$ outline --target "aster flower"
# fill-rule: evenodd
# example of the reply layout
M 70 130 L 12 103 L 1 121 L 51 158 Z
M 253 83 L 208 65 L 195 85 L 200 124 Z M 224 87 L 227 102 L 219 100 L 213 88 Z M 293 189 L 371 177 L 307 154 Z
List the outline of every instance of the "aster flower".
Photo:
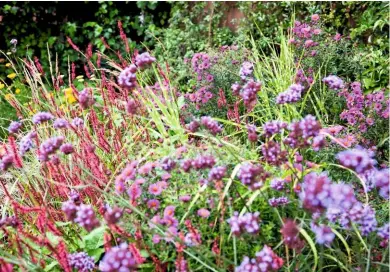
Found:
M 102 260 L 99 265 L 99 270 L 103 272 L 123 272 L 121 271 L 135 272 L 139 264 L 137 259 L 130 250 L 126 243 L 123 243 L 118 246 L 113 247 L 107 252 L 105 254 Z
M 210 211 L 206 210 L 208 209 L 202 208 L 197 211 L 197 215 L 204 218 L 208 218 L 210 215 Z
M 17 121 L 12 121 L 9 126 L 8 129 L 9 133 L 11 133 L 15 134 L 19 132 L 22 126 L 22 123 Z
M 131 203 L 132 202 L 135 202 L 137 199 L 141 197 L 142 193 L 142 188 L 137 183 L 133 183 L 129 188 L 127 192 L 130 198 Z
M 32 118 L 32 122 L 37 125 L 42 123 L 53 119 L 54 117 L 51 113 L 45 112 L 37 112 Z
M 155 211 L 158 210 L 159 206 L 160 206 L 160 202 L 159 201 L 155 199 L 150 199 L 152 200 L 148 200 L 147 205 L 148 208 Z
M 74 220 L 74 222 L 79 224 L 82 228 L 83 227 L 89 232 L 100 225 L 99 221 L 96 217 L 96 215 L 91 205 L 89 205 L 81 204 L 78 208 L 77 210 L 76 217 Z
M 183 195 L 179 197 L 179 200 L 183 202 L 189 202 L 191 200 L 191 196 L 189 195 Z
M 118 78 L 118 84 L 124 88 L 130 90 L 136 87 L 137 82 L 136 81 L 136 77 L 137 67 L 133 64 L 123 70 L 120 74 Z
M 118 175 L 115 180 L 115 184 L 116 192 L 119 193 L 123 193 L 125 189 L 125 183 L 131 180 L 134 180 L 136 176 L 136 168 L 138 164 L 138 162 L 136 161 L 132 161 L 132 162 L 126 165 L 126 167 L 122 170 L 121 174 Z
M 148 188 L 149 193 L 155 195 L 159 195 L 161 194 L 163 190 L 159 184 L 157 183 L 149 185 L 149 190 Z
M 69 265 L 74 269 L 75 269 L 80 272 L 86 272 L 94 270 L 95 266 L 94 259 L 84 252 L 76 252 L 78 253 L 69 254 L 68 257 Z
M 260 213 L 259 212 L 251 213 L 246 213 L 240 216 L 238 212 L 234 212 L 233 216 L 229 219 L 226 221 L 229 223 L 231 230 L 234 235 L 239 236 L 244 233 L 255 234 L 259 232 L 260 230 L 259 221 L 259 217 Z

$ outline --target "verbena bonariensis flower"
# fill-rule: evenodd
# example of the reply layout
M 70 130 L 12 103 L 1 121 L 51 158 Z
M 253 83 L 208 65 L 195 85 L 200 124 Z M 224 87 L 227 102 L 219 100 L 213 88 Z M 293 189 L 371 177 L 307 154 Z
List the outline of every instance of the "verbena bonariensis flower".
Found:
M 331 199 L 331 181 L 325 173 L 318 174 L 313 172 L 308 174 L 304 177 L 304 181 L 302 185 L 303 190 L 299 196 L 303 204 L 304 208 L 312 212 L 321 212 L 325 210 L 329 206 Z
M 221 125 L 216 121 L 211 118 L 212 117 L 207 116 L 203 116 L 202 118 L 201 116 L 201 123 L 211 134 L 215 136 L 221 132 L 222 132 L 222 125 Z
M 248 136 L 248 140 L 251 142 L 256 142 L 258 141 L 258 137 L 256 129 L 256 126 L 254 125 L 247 125 L 246 128 L 247 128 Z
M 136 87 L 137 83 L 136 78 L 137 67 L 133 64 L 131 64 L 131 65 L 125 68 L 120 74 L 118 78 L 118 84 L 122 87 L 130 90 Z
M 314 151 L 318 151 L 326 146 L 325 136 L 323 135 L 317 135 L 319 136 L 315 136 L 312 140 L 312 147 Z
M 136 272 L 139 262 L 130 250 L 128 245 L 125 243 L 123 243 L 118 246 L 113 247 L 107 252 L 105 254 L 102 260 L 99 265 L 99 270 L 103 272 L 120 272 L 124 271 L 129 272 Z
M 322 224 L 318 225 L 312 222 L 311 225 L 311 229 L 315 234 L 316 239 L 316 243 L 322 245 L 330 246 L 330 245 L 333 241 L 335 237 L 335 234 L 333 233 L 331 228 L 327 226 Z
M 211 168 L 215 165 L 216 161 L 214 157 L 211 155 L 200 155 L 193 159 L 192 162 L 192 167 L 197 170 L 209 168 Z
M 84 252 L 76 252 L 78 253 L 69 254 L 68 257 L 69 265 L 74 269 L 75 269 L 80 272 L 86 272 L 91 271 L 95 268 L 94 259 Z
M 379 191 L 379 193 L 383 198 L 388 199 L 389 199 L 390 176 L 390 169 L 388 168 L 384 169 L 375 171 L 371 178 L 375 184 L 375 185 Z
M 273 141 L 269 141 L 267 142 L 261 146 L 262 153 L 264 158 L 266 162 L 272 165 L 278 166 L 286 162 L 287 162 L 287 153 L 286 151 L 282 151 L 280 146 L 278 142 Z
M 144 68 L 148 66 L 157 60 L 147 52 L 140 54 L 136 56 L 135 61 L 136 65 L 141 68 Z
M 240 92 L 240 96 L 241 96 L 244 102 L 244 105 L 248 108 L 253 108 L 257 101 L 257 93 L 260 91 L 261 87 L 261 83 L 253 80 L 249 80 L 243 87 Z
M 287 218 L 284 222 L 282 227 L 280 231 L 283 237 L 283 241 L 286 246 L 292 249 L 295 249 L 299 251 L 304 247 L 304 242 L 299 236 L 299 228 L 297 224 L 294 220 L 288 219 Z
M 57 118 L 53 123 L 53 127 L 56 129 L 58 129 L 67 128 L 69 124 L 65 119 L 61 118 Z
M 259 212 L 251 213 L 246 213 L 240 216 L 238 212 L 234 212 L 233 216 L 229 219 L 226 221 L 229 223 L 231 230 L 234 235 L 239 236 L 244 233 L 255 234 L 259 232 L 260 230 L 259 221 L 259 217 L 260 213 Z
M 270 184 L 270 187 L 275 190 L 280 191 L 284 190 L 285 188 L 285 186 L 287 182 L 286 180 L 278 178 L 274 179 L 273 179 Z
M 39 160 L 44 161 L 49 161 L 49 156 L 55 153 L 60 147 L 62 145 L 65 138 L 62 136 L 56 136 L 58 137 L 53 137 L 48 139 L 40 145 L 39 152 Z
M 343 88 L 344 88 L 344 83 L 342 79 L 334 75 L 330 75 L 322 79 L 322 80 L 329 88 L 330 89 L 335 90 L 339 90 Z
M 275 121 L 270 121 L 266 122 L 263 126 L 263 133 L 266 137 L 270 137 L 276 134 L 281 132 L 283 129 L 287 128 L 288 124 L 285 122 L 274 120 Z
M 201 237 L 199 233 L 191 232 L 190 232 L 185 235 L 184 241 L 187 246 L 192 247 L 200 245 L 201 241 Z
M 129 181 L 130 180 L 134 180 L 136 176 L 136 172 L 137 170 L 136 168 L 138 164 L 138 161 L 133 161 L 126 165 L 126 167 L 122 170 L 121 174 L 118 175 L 115 180 L 115 184 L 116 192 L 119 193 L 123 193 L 125 190 L 125 183 Z
M 8 129 L 9 133 L 11 133 L 15 134 L 19 132 L 22 126 L 22 123 L 17 121 L 12 121 L 9 126 Z
M 138 106 L 135 100 L 133 99 L 129 99 L 127 102 L 126 106 L 126 110 L 128 114 L 132 115 L 136 114 L 138 107 Z
M 161 168 L 166 171 L 170 172 L 171 171 L 176 167 L 176 163 L 172 158 L 166 157 L 162 159 L 161 164 Z
M 123 214 L 123 209 L 122 209 L 118 207 L 110 208 L 112 207 L 106 207 L 106 211 L 104 215 L 104 218 L 108 225 L 109 224 L 114 224 L 118 223 L 121 218 Z
M 66 155 L 68 155 L 74 152 L 74 148 L 72 144 L 68 143 L 64 143 L 66 144 L 62 144 L 60 147 L 60 151 Z
M 12 154 L 6 154 L 1 158 L 0 165 L 0 170 L 5 171 L 9 169 L 14 163 L 14 155 Z
M 242 80 L 245 80 L 252 75 L 253 71 L 253 63 L 249 62 L 250 61 L 246 61 L 244 62 L 243 62 L 239 72 L 239 74 Z
M 243 184 L 247 186 L 252 190 L 256 190 L 262 187 L 264 180 L 269 177 L 269 173 L 265 171 L 261 165 L 254 165 L 250 163 L 244 163 L 240 168 L 238 172 L 237 176 Z
M 376 162 L 373 158 L 372 160 L 373 155 L 374 155 L 372 151 L 367 150 L 363 148 L 354 148 L 356 149 L 351 149 L 343 151 L 337 154 L 336 158 L 337 158 L 341 165 L 350 169 L 354 170 L 357 174 L 362 174 L 366 171 L 373 169 Z
M 226 174 L 226 170 L 227 170 L 225 166 L 215 166 L 210 170 L 209 175 L 209 180 L 213 180 L 217 181 L 222 180 L 222 179 Z
M 88 88 L 86 88 L 84 89 L 78 93 L 78 101 L 82 109 L 86 109 L 90 107 L 95 103 L 95 99 L 93 96 L 92 89 Z
M 359 226 L 359 229 L 362 235 L 367 236 L 372 232 L 376 231 L 377 227 L 377 221 L 375 215 L 375 210 L 371 207 L 368 205 L 363 205 L 361 209 L 361 214 L 357 219 L 356 221 Z M 351 218 L 352 220 L 355 218 Z
M 276 99 L 276 103 L 278 104 L 293 103 L 298 102 L 301 98 L 302 92 L 304 89 L 304 87 L 302 85 L 298 84 L 292 84 L 287 90 L 279 94 Z
M 276 271 L 280 269 L 283 265 L 283 259 L 279 257 L 275 254 L 271 248 L 265 245 L 262 250 L 256 253 L 255 258 L 251 258 L 245 256 L 242 262 L 239 266 L 235 268 L 235 272 L 251 272 L 255 271 L 264 272 Z
M 188 124 L 187 124 L 186 128 L 191 132 L 193 133 L 197 132 L 200 126 L 200 123 L 198 121 L 194 120 L 192 121 Z
M 74 220 L 74 222 L 79 224 L 82 228 L 83 227 L 89 232 L 100 225 L 99 221 L 96 217 L 96 215 L 91 205 L 89 205 L 81 204 L 77 209 L 76 217 Z
M 238 83 L 236 83 L 238 82 L 234 83 L 231 87 L 233 95 L 238 96 L 241 90 L 242 86 Z
M 78 206 L 73 200 L 69 200 L 67 201 L 62 203 L 62 210 L 65 214 L 68 220 L 73 222 L 77 215 Z
M 22 156 L 27 152 L 34 146 L 33 139 L 37 137 L 37 133 L 35 132 L 31 132 L 29 133 L 23 137 L 22 138 L 19 143 L 19 152 Z
M 32 122 L 35 124 L 39 124 L 53 119 L 54 117 L 51 113 L 45 112 L 37 112 L 32 118 Z
M 78 117 L 74 118 L 72 121 L 72 125 L 78 128 L 80 128 L 84 126 L 84 122 L 83 119 L 82 119 Z
M 305 118 L 300 121 L 292 123 L 288 127 L 289 132 L 288 137 L 283 142 L 293 148 L 301 147 L 305 147 L 309 145 L 311 139 L 319 134 L 321 127 L 320 122 L 316 121 L 315 117 L 311 115 L 307 115 Z
M 187 160 L 183 160 L 181 163 L 181 169 L 185 172 L 187 173 L 190 172 L 190 171 L 192 167 L 193 160 L 189 159 L 185 159 Z
M 381 243 L 381 245 L 385 245 L 384 248 L 388 244 L 390 231 L 390 224 L 388 223 L 387 223 L 381 227 L 377 228 L 377 235 L 381 238 L 383 239 Z

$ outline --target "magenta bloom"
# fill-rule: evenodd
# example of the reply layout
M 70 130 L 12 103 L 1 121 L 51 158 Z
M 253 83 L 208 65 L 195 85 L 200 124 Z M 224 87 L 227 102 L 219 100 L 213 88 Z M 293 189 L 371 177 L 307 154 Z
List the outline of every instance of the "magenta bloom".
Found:
M 164 210 L 164 217 L 167 216 L 174 216 L 176 207 L 171 205 L 169 206 L 167 206 Z
M 180 196 L 179 199 L 180 201 L 185 202 L 189 202 L 191 200 L 191 196 L 189 195 L 182 195 L 184 196 Z
M 136 271 L 139 263 L 137 259 L 130 250 L 126 243 L 122 243 L 121 245 L 112 248 L 107 252 L 106 252 L 102 260 L 99 265 L 99 270 L 103 272 L 113 272 L 128 271 L 128 272 L 132 271 Z
M 206 209 L 202 208 L 197 211 L 198 216 L 205 218 L 208 218 L 210 215 L 210 211 L 209 211 Z
M 347 150 L 341 152 L 337 154 L 337 158 L 341 165 L 342 165 L 353 170 L 358 174 L 362 174 L 366 171 L 373 169 L 376 162 L 372 157 L 373 157 L 373 152 L 370 151 L 362 148 L 357 148 L 353 149 Z
M 148 201 L 147 204 L 148 208 L 155 211 L 158 210 L 159 206 L 160 206 L 160 202 L 159 201 L 155 199 L 152 199 Z
M 156 195 L 160 195 L 162 192 L 163 191 L 161 186 L 157 183 L 153 184 L 150 185 L 148 190 L 150 194 Z

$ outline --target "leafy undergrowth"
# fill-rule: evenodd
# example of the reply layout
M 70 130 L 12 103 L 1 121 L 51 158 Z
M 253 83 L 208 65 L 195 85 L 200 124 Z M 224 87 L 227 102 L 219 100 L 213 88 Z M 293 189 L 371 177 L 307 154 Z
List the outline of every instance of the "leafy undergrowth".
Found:
M 316 271 L 383 271 L 388 268 L 388 222 L 389 172 L 386 163 L 388 156 L 384 147 L 388 137 L 385 129 L 388 118 L 389 98 L 383 91 L 365 94 L 360 83 L 326 74 L 327 59 L 315 57 L 327 55 L 326 47 L 337 48 L 340 36 L 320 34 L 317 15 L 307 23 L 295 23 L 289 37 L 282 36 L 280 44 L 268 56 L 256 49 L 256 41 L 251 40 L 253 47 L 225 46 L 216 51 L 195 54 L 191 60 L 186 60 L 188 72 L 186 79 L 176 77 L 164 63 L 159 63 L 148 53 L 127 52 L 117 60 L 100 52 L 93 53 L 90 49 L 85 54 L 69 40 L 73 47 L 85 60 L 86 80 L 79 80 L 72 65 L 66 78 L 53 69 L 44 72 L 38 63 L 26 60 L 21 64 L 22 70 L 15 71 L 31 91 L 31 104 L 23 104 L 15 96 L 7 98 L 20 117 L 9 125 L 9 138 L 2 145 L 1 171 L 2 217 L 0 224 L 0 271 Z M 323 100 L 332 97 L 334 104 L 331 108 Z M 121 32 L 121 38 L 126 43 L 125 33 Z

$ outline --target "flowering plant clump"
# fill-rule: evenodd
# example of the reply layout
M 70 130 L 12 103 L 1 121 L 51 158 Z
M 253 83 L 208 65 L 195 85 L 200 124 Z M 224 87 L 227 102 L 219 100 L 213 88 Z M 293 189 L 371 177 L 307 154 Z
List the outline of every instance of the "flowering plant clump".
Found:
M 389 195 L 389 168 L 383 149 L 384 141 L 368 137 L 379 131 L 381 122 L 388 118 L 385 111 L 389 107 L 386 92 L 363 92 L 363 84 L 356 82 L 350 83 L 344 76 L 331 73 L 320 81 L 317 70 L 295 66 L 293 54 L 289 65 L 278 66 L 278 55 L 272 56 L 234 45 L 222 47 L 214 51 L 193 54 L 187 85 L 182 86 L 174 68 L 153 56 L 153 51 L 140 54 L 130 48 L 120 21 L 118 25 L 126 54 L 117 51 L 113 57 L 87 47 L 86 55 L 70 40 L 72 48 L 85 58 L 84 76 L 76 76 L 76 64 L 70 64 L 69 75 L 58 75 L 26 60 L 22 74 L 32 94 L 32 102 L 26 105 L 14 98 L 9 100 L 19 117 L 9 124 L 7 137 L 0 143 L 0 195 L 2 199 L 0 223 L 0 271 L 147 271 L 323 271 L 334 268 L 349 271 L 378 271 L 386 268 L 389 224 L 387 210 Z M 289 41 L 308 59 L 316 58 L 322 45 L 320 37 L 326 34 L 320 29 L 320 17 L 314 13 L 309 23 L 296 22 L 293 29 L 294 39 Z M 346 107 L 333 118 L 321 114 L 323 109 L 311 107 L 321 104 L 322 94 L 328 94 L 345 99 Z M 287 42 L 274 54 L 289 54 Z M 280 67 L 282 72 L 291 75 L 272 78 Z M 271 71 L 261 67 L 268 62 L 273 64 Z M 342 42 L 343 37 L 337 36 L 332 42 Z M 197 83 L 190 83 L 194 74 Z M 370 128 L 364 133 L 362 125 Z M 75 95 L 70 103 L 69 94 Z

